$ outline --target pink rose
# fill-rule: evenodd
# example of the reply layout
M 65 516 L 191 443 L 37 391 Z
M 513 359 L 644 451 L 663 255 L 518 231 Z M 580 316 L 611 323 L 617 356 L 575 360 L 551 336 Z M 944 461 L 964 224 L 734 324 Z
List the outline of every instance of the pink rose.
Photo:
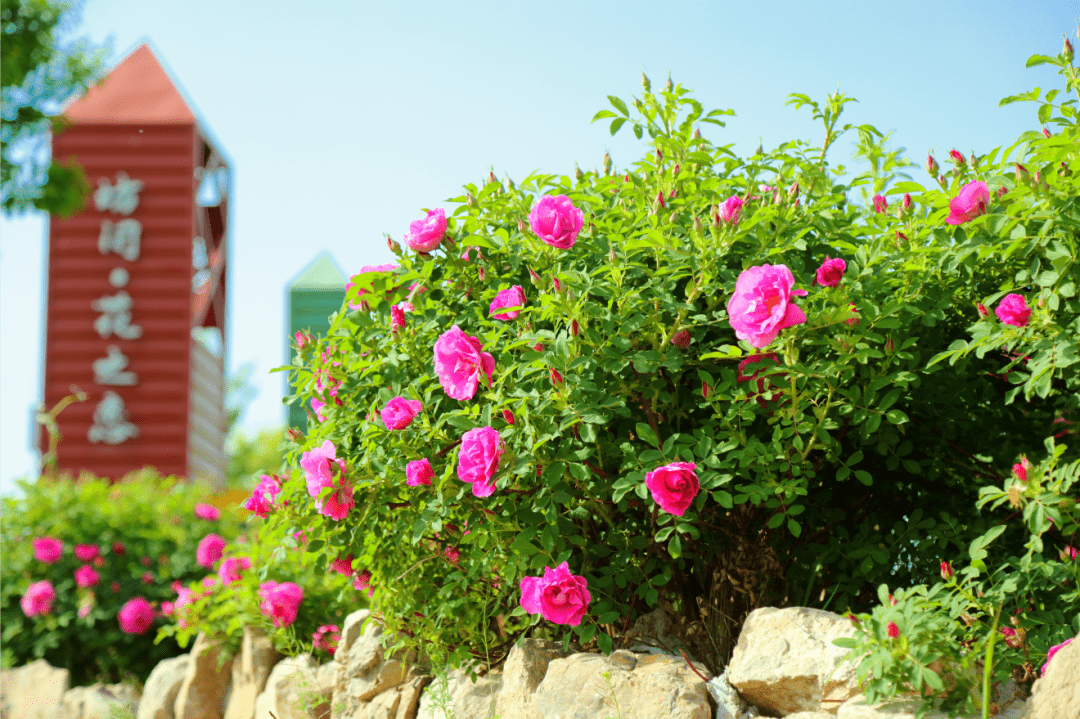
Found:
M 815 282 L 823 286 L 832 287 L 838 286 L 846 269 L 846 263 L 843 259 L 837 258 L 830 259 L 827 255 L 825 259 L 816 272 L 816 277 Z
M 791 295 L 807 295 L 806 290 L 793 290 L 794 278 L 790 270 L 784 265 L 770 265 L 766 264 L 749 268 L 741 273 L 737 281 L 735 290 L 727 305 L 729 321 L 739 339 L 747 341 L 754 348 L 764 348 L 773 341 L 780 330 L 806 322 L 806 316 L 800 308 L 791 302 Z
M 76 558 L 82 561 L 90 561 L 98 557 L 100 551 L 98 546 L 94 544 L 76 544 L 74 551 Z
M 989 190 L 986 182 L 974 181 L 963 186 L 957 196 L 950 201 L 950 213 L 945 222 L 951 225 L 959 225 L 970 221 L 977 217 L 986 213 L 989 200 Z
M 670 341 L 674 345 L 680 349 L 687 349 L 691 343 L 691 336 L 688 330 L 681 330 L 674 335 Z
M 883 214 L 886 212 L 888 205 L 886 198 L 879 194 L 875 194 L 872 199 L 875 210 L 876 213 Z
M 217 507 L 209 504 L 197 504 L 194 508 L 194 512 L 197 517 L 208 520 L 213 521 L 220 519 L 221 513 Z
M 392 333 L 397 333 L 398 331 L 406 326 L 406 320 L 404 310 L 400 305 L 395 305 L 391 307 L 391 322 L 390 324 Z
M 646 485 L 654 499 L 662 510 L 678 516 L 683 516 L 686 510 L 691 504 L 700 487 L 696 472 L 696 463 L 674 462 L 646 474 Z
M 32 542 L 35 559 L 47 564 L 53 564 L 60 560 L 62 553 L 63 545 L 62 541 L 51 537 L 35 538 Z
M 223 560 L 218 571 L 218 576 L 224 586 L 240 579 L 243 571 L 251 568 L 251 560 L 247 557 L 230 557 Z
M 482 344 L 478 338 L 465 334 L 456 324 L 451 329 L 441 335 L 434 345 L 434 366 L 441 385 L 451 398 L 462 400 L 472 399 L 476 392 L 481 374 L 486 374 L 489 388 L 495 363 L 492 355 L 482 351 Z
M 428 459 L 424 459 L 413 461 L 406 466 L 406 484 L 413 487 L 422 485 L 430 487 L 432 479 L 435 475 Z
M 175 611 L 175 606 L 174 602 L 168 601 L 163 601 L 161 604 L 161 611 L 164 616 L 172 616 Z
M 505 321 L 514 319 L 520 314 L 520 309 L 515 309 L 504 312 L 497 311 L 510 307 L 515 307 L 520 308 L 524 306 L 526 301 L 522 286 L 516 285 L 508 289 L 503 290 L 497 293 L 489 308 L 489 314 L 492 318 Z
M 369 590 L 369 597 L 373 592 L 370 583 L 372 576 L 371 572 L 365 569 L 364 571 L 357 573 L 354 578 L 353 585 L 354 589 L 358 590 L 362 590 L 366 589 Z
M 330 569 L 333 572 L 348 576 L 353 573 L 352 567 L 353 559 L 354 561 L 353 555 L 350 554 L 344 557 L 340 557 L 332 561 Z
M 261 518 L 267 517 L 274 508 L 274 499 L 281 490 L 281 486 L 276 477 L 269 475 L 263 474 L 258 485 L 253 492 L 252 496 L 244 502 L 243 507 Z
M 460 552 L 457 548 L 448 546 L 444 548 L 444 554 L 450 562 L 455 564 L 460 561 Z
M 263 600 L 260 604 L 260 609 L 263 614 L 271 618 L 275 627 L 282 627 L 290 625 L 295 621 L 299 605 L 303 598 L 303 590 L 295 584 L 290 582 L 280 583 L 269 581 L 261 584 L 258 591 L 259 597 Z
M 411 400 L 398 396 L 391 399 L 381 411 L 381 416 L 386 427 L 390 430 L 399 430 L 409 427 L 416 415 L 424 408 L 419 400 Z
M 1019 294 L 1008 294 L 1001 301 L 994 311 L 1000 321 L 1006 324 L 1019 327 L 1023 327 L 1027 325 L 1032 310 L 1026 305 L 1024 297 Z
M 1073 641 L 1073 637 L 1061 643 L 1050 648 L 1047 655 L 1047 659 L 1041 670 L 1040 676 L 1045 677 L 1046 670 L 1050 662 L 1058 651 L 1062 649 Z
M 56 598 L 56 593 L 50 581 L 43 580 L 30 585 L 20 601 L 20 605 L 24 613 L 28 617 L 39 615 L 48 615 L 51 611 L 52 605 Z
M 543 577 L 526 577 L 521 580 L 520 587 L 522 593 L 520 601 L 521 607 L 530 614 L 541 614 L 545 620 L 558 624 L 579 625 L 591 599 L 585 577 L 571 574 L 566 561 L 554 568 L 545 567 Z
M 117 616 L 120 627 L 123 632 L 128 634 L 139 635 L 143 634 L 151 628 L 154 618 L 154 609 L 144 597 L 135 597 L 123 605 Z
M 461 481 L 472 484 L 472 493 L 477 497 L 488 497 L 496 490 L 492 480 L 497 471 L 501 457 L 505 449 L 499 435 L 498 431 L 491 427 L 479 427 L 468 431 L 463 435 L 458 458 L 457 474 Z
M 339 627 L 336 625 L 328 624 L 319 626 L 317 630 L 312 634 L 314 648 L 326 650 L 333 657 L 341 638 Z
M 82 587 L 91 587 L 97 584 L 100 579 L 99 575 L 90 565 L 84 565 L 74 572 L 76 580 L 77 586 Z
M 533 207 L 529 215 L 530 228 L 545 243 L 560 249 L 570 249 L 575 243 L 578 235 L 584 224 L 584 212 L 576 207 L 566 195 L 551 196 L 545 194 Z
M 210 533 L 201 540 L 197 547 L 197 561 L 199 565 L 208 568 L 212 568 L 215 563 L 221 559 L 226 544 L 226 540 L 218 534 Z
M 404 237 L 404 243 L 414 250 L 421 253 L 428 253 L 437 248 L 445 236 L 447 225 L 444 210 L 439 207 L 429 211 L 424 219 L 410 222 L 409 231 Z
M 734 226 L 738 224 L 744 202 L 738 195 L 733 195 L 719 205 L 718 212 L 718 220 L 726 225 Z
M 300 463 L 305 475 L 309 495 L 314 498 L 316 511 L 335 520 L 342 520 L 354 505 L 352 486 L 346 482 L 346 468 L 344 460 L 336 458 L 336 448 L 330 440 L 326 440 L 321 446 L 302 454 Z M 320 491 L 329 486 L 334 490 L 329 497 L 320 498 Z

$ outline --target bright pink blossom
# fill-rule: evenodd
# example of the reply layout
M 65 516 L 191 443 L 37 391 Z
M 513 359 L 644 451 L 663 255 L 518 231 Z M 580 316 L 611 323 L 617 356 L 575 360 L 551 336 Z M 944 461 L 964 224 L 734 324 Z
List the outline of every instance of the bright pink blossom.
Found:
M 430 486 L 435 474 L 428 458 L 423 459 L 409 462 L 406 467 L 406 482 L 407 486 Z
M 455 324 L 450 329 L 439 337 L 434 346 L 434 366 L 441 385 L 451 398 L 461 400 L 471 400 L 475 394 L 482 375 L 486 375 L 490 387 L 495 364 L 493 356 L 489 353 L 481 351 L 483 346 L 479 339 L 468 335 Z
M 1042 668 L 1040 673 L 1040 677 L 1045 677 L 1046 670 L 1050 662 L 1058 651 L 1062 649 L 1073 641 L 1073 637 L 1061 643 L 1050 648 L 1047 655 L 1047 659 Z
M 887 631 L 888 635 L 891 639 L 895 639 L 899 637 L 900 633 L 899 627 L 893 622 L 889 622 L 887 626 Z
M 335 559 L 331 563 L 330 571 L 349 576 L 353 574 L 352 564 L 354 559 L 352 554 Z
M 240 579 L 243 571 L 251 569 L 251 560 L 247 557 L 230 557 L 223 560 L 218 570 L 218 576 L 224 586 Z
M 124 604 L 117 616 L 121 631 L 127 634 L 138 635 L 144 634 L 151 628 L 154 618 L 154 609 L 144 597 L 135 597 Z
M 445 236 L 447 225 L 444 210 L 440 208 L 427 211 L 426 218 L 410 222 L 409 231 L 404 237 L 404 243 L 414 250 L 421 253 L 428 253 L 437 248 Z
M 89 565 L 84 565 L 77 569 L 74 573 L 76 580 L 77 586 L 82 587 L 91 587 L 95 585 L 99 582 L 100 578 L 99 574 Z
M 525 305 L 526 299 L 523 289 L 520 285 L 516 285 L 508 289 L 501 290 L 496 296 L 489 306 L 489 314 L 492 318 L 505 321 L 515 319 L 520 313 L 520 309 L 514 309 L 503 312 L 502 309 L 513 307 L 520 308 Z
M 406 326 L 406 321 L 404 309 L 399 305 L 395 305 L 391 307 L 391 322 L 390 324 L 392 333 L 397 333 L 398 331 Z
M 322 649 L 328 652 L 333 657 L 341 638 L 339 627 L 332 624 L 320 625 L 312 635 L 313 641 L 313 647 L 317 649 Z
M 806 295 L 807 291 L 793 289 L 794 278 L 790 270 L 784 265 L 772 265 L 766 264 L 745 269 L 738 278 L 735 290 L 727 305 L 729 321 L 739 339 L 747 341 L 754 348 L 764 348 L 773 341 L 780 330 L 806 322 L 806 317 L 802 310 L 791 301 L 792 295 Z
M 1076 560 L 1080 553 L 1077 548 L 1071 545 L 1066 545 L 1064 549 L 1064 553 L 1068 558 L 1072 560 Z
M 420 401 L 407 399 L 401 396 L 396 396 L 387 403 L 380 413 L 384 423 L 389 430 L 399 430 L 407 428 L 413 421 L 416 415 L 423 410 L 423 405 Z
M 520 605 L 529 614 L 540 614 L 546 620 L 558 624 L 579 625 L 591 599 L 585 577 L 571 574 L 566 561 L 554 568 L 545 567 L 544 577 L 524 577 L 520 583 L 521 594 Z
M 831 287 L 835 287 L 839 285 L 846 270 L 846 264 L 845 260 L 838 258 L 830 259 L 827 255 L 825 259 L 816 272 L 815 282 L 823 286 Z
M 718 206 L 718 220 L 726 225 L 736 226 L 740 219 L 741 213 L 744 203 L 742 199 L 736 195 L 733 195 Z
M 575 207 L 569 198 L 564 195 L 552 196 L 544 195 L 533 207 L 529 215 L 530 229 L 545 243 L 560 249 L 568 249 L 573 246 L 584 224 L 584 216 L 583 211 Z
M 448 546 L 444 548 L 444 554 L 450 562 L 455 564 L 460 561 L 460 551 L 454 547 Z
M 198 545 L 197 550 L 197 562 L 202 566 L 208 568 L 212 568 L 217 561 L 221 559 L 226 544 L 226 540 L 218 534 L 210 533 L 203 538 Z
M 194 508 L 194 512 L 197 517 L 207 520 L 214 521 L 220 519 L 221 513 L 219 508 L 209 504 L 196 504 Z
M 41 580 L 30 585 L 26 592 L 20 600 L 20 605 L 26 617 L 49 614 L 56 597 L 56 593 L 51 583 L 47 580 Z
M 885 197 L 879 194 L 875 194 L 872 199 L 874 207 L 876 213 L 883 214 L 887 211 L 888 203 Z
M 361 266 L 359 275 L 354 275 L 346 285 L 346 291 L 347 297 L 351 292 L 352 287 L 357 283 L 358 276 L 369 273 L 390 273 L 399 269 L 399 266 L 394 264 L 384 264 L 375 266 Z M 365 309 L 366 305 L 364 299 L 357 303 L 349 303 L 350 309 Z M 357 291 L 359 295 L 367 294 L 367 290 L 362 287 Z
M 353 585 L 354 589 L 361 591 L 366 590 L 367 595 L 369 598 L 373 596 L 374 592 L 374 588 L 370 586 L 370 582 L 372 575 L 370 571 L 364 569 L 364 571 L 357 573 L 354 578 Z
M 696 473 L 696 463 L 674 462 L 646 474 L 646 486 L 661 509 L 674 515 L 683 516 L 701 487 Z
M 945 222 L 951 225 L 959 225 L 970 221 L 986 212 L 989 201 L 989 190 L 986 182 L 974 181 L 963 186 L 957 196 L 950 201 L 950 213 Z
M 35 559 L 47 564 L 53 564 L 60 560 L 62 554 L 63 544 L 61 540 L 51 537 L 39 537 L 32 541 Z
M 1032 311 L 1026 304 L 1024 297 L 1022 295 L 1013 293 L 1005 296 L 994 310 L 999 320 L 1006 324 L 1019 327 L 1023 327 L 1027 325 Z
M 99 556 L 100 551 L 98 545 L 94 544 L 76 544 L 74 550 L 76 558 L 85 562 L 91 561 Z
M 279 583 L 272 581 L 268 581 L 261 584 L 257 594 L 263 600 L 260 604 L 260 610 L 266 616 L 271 618 L 274 626 L 279 627 L 289 626 L 295 621 L 299 605 L 303 598 L 303 590 L 297 585 L 291 582 Z
M 343 520 L 354 505 L 352 486 L 347 482 L 345 461 L 336 457 L 336 448 L 330 440 L 325 440 L 321 446 L 302 454 L 300 464 L 305 473 L 308 493 L 315 501 L 315 507 L 318 512 L 335 520 Z M 328 487 L 334 489 L 329 496 L 320 497 L 321 491 Z
M 500 438 L 498 431 L 491 427 L 479 427 L 468 431 L 463 435 L 458 458 L 457 474 L 461 481 L 472 484 L 472 493 L 477 497 L 488 497 L 496 490 L 493 478 L 497 472 L 500 460 L 505 448 Z
M 251 496 L 244 502 L 243 507 L 261 518 L 267 517 L 274 508 L 274 499 L 281 490 L 281 485 L 276 477 L 269 475 L 263 474 L 258 485 Z

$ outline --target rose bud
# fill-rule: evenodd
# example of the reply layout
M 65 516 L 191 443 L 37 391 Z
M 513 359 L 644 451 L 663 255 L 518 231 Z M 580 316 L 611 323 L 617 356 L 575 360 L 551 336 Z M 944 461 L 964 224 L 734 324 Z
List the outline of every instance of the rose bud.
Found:
M 681 166 L 680 164 L 676 164 L 673 169 L 673 177 L 677 176 L 679 173 Z
M 658 204 L 659 208 L 664 209 L 666 206 L 662 190 L 659 190 L 654 202 Z
M 478 270 L 478 275 L 480 282 L 484 281 L 485 276 L 485 272 L 483 267 L 479 267 Z
M 796 180 L 789 190 L 788 195 L 789 199 L 795 199 L 799 197 L 800 187 L 798 180 Z
M 928 153 L 925 167 L 926 165 L 927 172 L 933 176 L 938 173 L 938 165 L 934 158 Z
M 900 248 L 902 247 L 902 244 L 908 242 L 908 239 L 906 235 L 898 230 L 896 232 L 897 243 L 897 247 Z
M 612 161 L 609 153 L 605 153 L 602 164 L 603 166 L 605 176 L 610 175 L 612 168 Z
M 695 127 L 693 135 L 693 139 L 698 140 L 700 140 L 702 136 L 701 137 L 700 129 L 696 127 Z
M 515 425 L 515 418 L 513 413 L 509 409 L 504 409 L 502 413 L 505 421 L 511 425 Z
M 885 352 L 890 355 L 894 353 L 895 349 L 893 340 L 891 337 L 886 341 L 885 348 Z
M 391 237 L 387 236 L 387 246 L 390 251 L 395 254 L 401 254 L 401 248 L 400 244 L 392 239 Z
M 561 284 L 558 278 L 556 277 L 552 277 L 554 288 L 556 292 L 561 292 Z
M 691 338 L 690 333 L 686 330 L 682 330 L 674 334 L 671 340 L 671 343 L 680 349 L 684 350 L 688 348 L 691 342 Z
M 511 178 L 507 176 L 506 183 L 506 187 L 507 191 L 513 191 L 515 188 L 515 184 Z
M 900 633 L 898 626 L 893 622 L 889 622 L 887 626 L 887 631 L 888 635 L 891 639 L 895 639 L 899 637 Z
M 498 183 L 498 181 L 492 170 L 489 173 L 488 183 Z
M 581 168 L 575 165 L 575 171 L 574 175 L 576 180 L 580 182 L 585 178 L 585 173 L 579 169 Z
M 557 385 L 563 383 L 563 377 L 557 370 L 553 368 L 549 368 L 550 379 L 553 385 Z
M 1074 55 L 1074 50 L 1071 41 L 1066 37 L 1064 40 L 1064 45 L 1062 53 L 1067 63 L 1071 63 L 1073 59 Z
M 662 163 L 663 159 L 663 155 L 662 151 L 658 148 L 656 151 L 656 158 L 657 164 L 658 164 Z
M 1049 139 L 1051 136 L 1051 134 L 1045 126 L 1043 126 L 1042 129 L 1042 133 L 1045 137 Z
M 977 303 L 977 310 L 981 317 L 988 317 L 989 313 L 988 309 L 981 303 Z
M 1029 179 L 1029 174 L 1027 169 L 1022 164 L 1018 163 L 1014 163 L 1015 167 L 1015 179 L 1018 185 L 1019 184 Z
M 665 85 L 667 92 L 672 92 L 674 87 L 672 80 L 669 73 L 669 75 Z M 1065 41 L 1068 42 L 1068 40 Z
M 973 169 L 977 169 L 978 158 L 972 149 L 970 152 L 970 164 Z
M 571 327 L 572 336 L 577 337 L 579 334 L 579 326 L 576 319 L 572 320 Z
M 703 381 L 702 384 L 702 394 L 704 399 L 708 399 L 708 398 L 711 393 L 711 388 L 708 383 Z
M 958 151 L 954 149 L 950 149 L 949 154 L 951 159 L 958 168 L 964 165 L 966 161 L 964 156 Z
M 940 573 L 943 580 L 947 581 L 954 576 L 954 572 L 952 567 L 950 563 L 946 561 L 940 561 Z
M 609 248 L 609 252 L 608 256 L 609 262 L 614 262 L 616 259 L 616 255 L 615 250 L 613 245 Z
M 1004 185 L 998 188 L 997 195 L 999 199 L 1005 195 L 1006 193 L 1007 195 L 1007 190 L 1005 186 Z
M 910 210 L 912 206 L 912 201 L 910 193 L 904 193 L 901 204 L 901 209 L 906 212 Z
M 642 70 L 641 77 L 641 83 L 643 88 L 645 92 L 650 92 L 651 88 L 651 83 L 649 79 Z
M 518 228 L 520 233 L 525 234 L 526 230 L 526 226 L 524 222 L 521 218 L 518 218 L 517 223 Z

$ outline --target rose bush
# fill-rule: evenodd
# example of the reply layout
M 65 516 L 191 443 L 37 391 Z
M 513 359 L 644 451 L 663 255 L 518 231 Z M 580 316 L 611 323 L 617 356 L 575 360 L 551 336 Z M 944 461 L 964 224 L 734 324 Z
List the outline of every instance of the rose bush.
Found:
M 117 482 L 85 476 L 19 481 L 17 494 L 2 498 L 0 533 L 0 637 L 5 667 L 25 664 L 39 658 L 71 671 L 72 684 L 83 685 L 97 681 L 116 682 L 127 677 L 143 681 L 157 662 L 183 651 L 173 639 L 155 643 L 155 626 L 163 625 L 165 605 L 175 599 L 172 582 L 188 583 L 204 577 L 208 570 L 199 565 L 199 542 L 211 532 L 229 541 L 240 536 L 238 517 L 213 504 L 209 487 L 148 471 L 136 472 Z M 199 517 L 211 515 L 208 505 L 218 511 L 216 520 Z
M 396 270 L 361 275 L 324 338 L 296 350 L 292 402 L 309 402 L 320 376 L 334 377 L 340 401 L 294 438 L 293 463 L 330 443 L 341 463 L 335 479 L 356 498 L 346 515 L 330 522 L 319 508 L 330 485 L 311 486 L 308 466 L 287 475 L 265 531 L 270 543 L 306 533 L 305 558 L 356 556 L 355 586 L 373 591 L 373 607 L 390 628 L 417 646 L 442 646 L 451 660 L 497 661 L 525 633 L 609 651 L 638 617 L 659 606 L 681 613 L 684 644 L 716 672 L 727 662 L 743 617 L 758 605 L 799 605 L 862 611 L 875 605 L 877 584 L 908 587 L 939 578 L 945 548 L 967 547 L 993 520 L 973 502 L 981 485 L 1008 480 L 1018 456 L 1043 457 L 1048 434 L 1071 434 L 1080 403 L 1077 278 L 1077 138 L 1073 114 L 1054 118 L 1059 134 L 1025 133 L 1020 144 L 959 161 L 946 177 L 930 156 L 931 182 L 898 179 L 899 153 L 884 153 L 864 173 L 846 179 L 828 161 L 828 149 L 853 129 L 865 148 L 881 150 L 885 138 L 872 127 L 843 124 L 844 95 L 791 98 L 823 123 L 820 143 L 791 142 L 744 158 L 697 132 L 731 111 L 708 111 L 677 85 L 626 103 L 617 97 L 595 117 L 651 138 L 646 156 L 623 170 L 567 176 L 534 174 L 515 184 L 489 179 L 453 198 L 440 248 L 422 254 L 391 244 L 400 257 Z M 522 580 L 564 565 L 590 596 L 576 626 L 553 621 L 522 606 Z M 1030 477 L 1025 492 L 1047 547 L 1077 546 L 1058 494 L 1039 495 Z M 397 396 L 415 398 L 425 408 L 406 432 L 374 419 Z M 979 310 L 1022 292 L 1033 310 L 1022 328 Z M 532 288 L 512 322 L 492 315 L 498 294 L 515 286 Z M 647 477 L 659 468 L 693 464 L 694 483 L 682 473 L 656 495 Z M 1002 557 L 1022 554 L 1030 535 L 1017 531 L 996 540 Z M 406 301 L 414 307 L 406 326 L 393 333 L 392 307 Z M 1040 180 L 1014 181 L 1013 161 L 1041 167 Z M 875 212 L 872 195 L 898 200 L 899 212 Z M 408 467 L 425 459 L 431 468 L 430 486 Z M 1044 622 L 1047 637 L 1066 632 L 1062 622 Z M 1062 442 L 1062 462 L 1080 456 Z M 535 609 L 535 581 L 523 603 Z M 906 622 L 889 617 L 896 626 L 902 644 Z M 847 196 L 865 192 L 862 206 Z

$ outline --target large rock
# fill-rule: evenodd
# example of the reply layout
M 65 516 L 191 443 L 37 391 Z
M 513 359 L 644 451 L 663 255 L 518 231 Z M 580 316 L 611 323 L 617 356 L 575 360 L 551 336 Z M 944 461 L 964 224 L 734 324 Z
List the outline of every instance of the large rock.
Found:
M 504 665 L 501 690 L 497 698 L 497 714 L 503 717 L 520 717 L 524 719 L 532 715 L 532 710 L 527 707 L 533 694 L 545 677 L 551 661 L 566 655 L 550 640 L 528 638 L 512 648 Z
M 224 707 L 225 698 L 231 684 L 231 659 L 223 660 L 219 648 L 201 632 L 193 643 L 186 674 L 175 699 L 174 708 L 174 719 L 222 719 Z
M 632 670 L 626 669 L 619 660 L 613 661 L 598 654 L 577 654 L 552 660 L 528 707 L 533 712 L 529 715 L 546 719 L 594 719 L 598 717 L 618 716 L 624 719 L 653 719 L 660 717 L 675 719 L 711 719 L 712 715 L 705 681 L 691 670 L 683 659 L 664 655 L 646 655 L 638 658 Z
M 1080 719 L 1080 638 L 1058 651 L 1051 662 L 1047 665 L 1045 675 L 1034 682 L 1023 719 Z
M 174 707 L 178 693 L 187 674 L 190 656 L 185 654 L 179 656 L 163 660 L 154 667 L 146 681 L 136 714 L 136 719 L 174 719 Z
M 256 699 L 264 689 L 272 669 L 283 657 L 277 652 L 268 636 L 260 630 L 246 626 L 243 636 L 240 655 L 234 660 L 232 668 L 232 688 L 225 708 L 224 719 L 254 719 Z
M 59 715 L 64 695 L 68 690 L 70 682 L 69 670 L 53 667 L 43 658 L 21 667 L 0 672 L 0 714 L 3 719 L 53 719 Z
M 307 654 L 282 660 L 273 667 L 266 681 L 264 689 L 257 698 L 255 706 L 255 719 L 328 719 L 330 715 L 330 703 L 337 667 L 333 661 L 320 666 Z
M 106 685 L 98 683 L 91 686 L 72 688 L 65 693 L 62 702 L 62 716 L 66 719 L 111 719 L 115 717 L 134 716 L 139 704 L 140 694 L 134 687 L 124 684 Z
M 760 608 L 750 613 L 744 624 L 726 672 L 727 680 L 745 700 L 765 713 L 783 716 L 801 711 L 836 711 L 841 702 L 859 694 L 855 669 L 850 663 L 841 661 L 848 650 L 832 645 L 833 639 L 852 636 L 855 630 L 850 621 L 836 614 L 816 609 L 796 607 L 783 609 Z
M 414 658 L 410 654 L 387 657 L 383 649 L 383 626 L 375 621 L 364 621 L 369 617 L 366 609 L 348 615 L 343 627 L 342 636 L 336 655 L 338 667 L 332 695 L 332 719 L 368 719 L 368 704 L 379 695 L 405 683 L 408 666 Z
M 452 716 L 456 719 L 486 719 L 496 715 L 497 701 L 502 682 L 502 673 L 496 673 L 477 678 L 475 684 L 465 670 L 455 670 L 447 675 L 435 678 L 421 697 L 416 719 L 443 719 L 447 716 Z M 499 711 L 499 716 L 513 716 Z

